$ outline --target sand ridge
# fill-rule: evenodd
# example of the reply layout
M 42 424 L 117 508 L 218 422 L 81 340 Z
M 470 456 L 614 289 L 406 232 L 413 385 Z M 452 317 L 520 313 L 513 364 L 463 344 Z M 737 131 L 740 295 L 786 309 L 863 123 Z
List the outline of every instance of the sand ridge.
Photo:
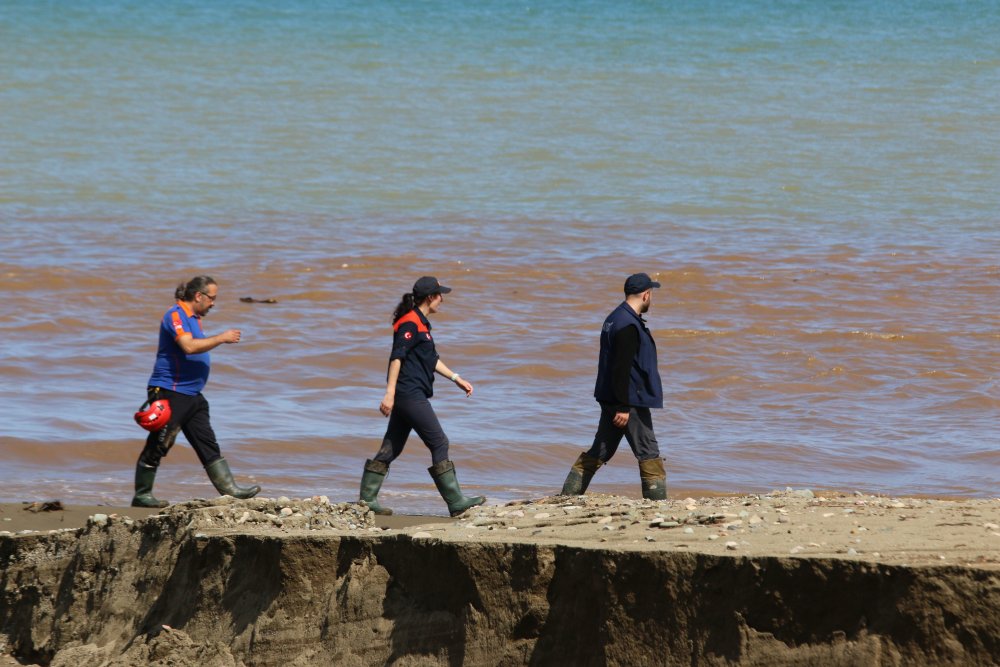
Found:
M 767 494 L 653 501 L 606 495 L 528 499 L 474 508 L 459 517 L 376 516 L 361 503 L 331 503 L 327 497 L 192 500 L 159 510 L 79 506 L 35 513 L 21 505 L 5 505 L 0 515 L 12 529 L 0 532 L 0 665 L 33 664 L 67 667 L 154 665 L 226 667 L 254 664 L 383 664 L 401 659 L 427 664 L 547 664 L 566 659 L 573 664 L 866 665 L 899 664 L 992 664 L 1000 644 L 1000 499 L 920 499 L 788 490 Z
M 355 531 L 407 535 L 421 539 L 558 544 L 633 550 L 673 550 L 724 555 L 848 558 L 903 565 L 956 564 L 1000 570 L 1000 499 L 897 498 L 857 493 L 820 493 L 805 489 L 788 489 L 771 493 L 652 501 L 600 494 L 569 497 L 555 496 L 474 507 L 458 518 L 401 515 L 377 516 L 352 503 L 332 503 L 325 495 L 304 499 L 276 498 L 196 500 L 172 505 L 164 510 L 94 506 L 67 506 L 60 511 L 30 512 L 28 504 L 0 504 L 0 537 L 76 530 L 93 519 L 138 520 L 161 513 L 190 512 L 201 530 L 286 534 L 290 531 Z

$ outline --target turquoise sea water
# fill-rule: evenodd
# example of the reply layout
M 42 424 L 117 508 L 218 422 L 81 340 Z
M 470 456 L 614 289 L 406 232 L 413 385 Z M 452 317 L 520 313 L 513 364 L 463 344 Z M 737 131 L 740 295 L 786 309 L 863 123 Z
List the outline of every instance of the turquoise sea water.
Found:
M 448 361 L 480 382 L 474 410 L 454 397 L 434 399 L 473 482 L 500 498 L 557 487 L 570 462 L 592 435 L 595 331 L 631 271 L 659 272 L 667 286 L 649 320 L 660 342 L 668 405 L 657 423 L 673 485 L 696 490 L 757 490 L 793 484 L 907 493 L 998 493 L 1000 417 L 1000 262 L 1000 2 L 391 2 L 166 2 L 1 0 L 0 10 L 0 334 L 0 450 L 7 459 L 3 497 L 18 498 L 44 477 L 78 499 L 126 500 L 136 429 L 127 420 L 151 367 L 155 325 L 177 281 L 205 271 L 218 277 L 225 295 L 206 328 L 245 327 L 248 345 L 217 352 L 209 393 L 224 450 L 278 491 L 305 496 L 319 483 L 347 495 L 382 434 L 377 407 L 385 350 L 384 320 L 401 292 L 423 273 L 440 274 L 458 287 L 439 328 Z M 393 478 L 421 503 L 436 507 L 415 441 Z M 64 454 L 62 472 L 43 470 L 43 445 L 94 443 L 81 463 Z M 197 492 L 203 482 L 183 464 L 160 476 L 176 496 Z M 617 491 L 637 486 L 625 449 L 615 467 L 601 474 Z M 237 296 L 279 297 L 280 311 L 242 308 Z M 309 468 L 325 456 L 336 459 L 320 474 Z
M 53 211 L 76 215 L 244 215 L 270 211 L 348 216 L 470 215 L 477 218 L 616 219 L 777 220 L 796 225 L 827 223 L 843 228 L 888 225 L 991 231 L 998 200 L 997 137 L 1000 123 L 1000 10 L 996 2 L 620 2 L 351 3 L 347 2 L 8 2 L 0 7 L 0 40 L 3 58 L 0 204 L 6 217 Z

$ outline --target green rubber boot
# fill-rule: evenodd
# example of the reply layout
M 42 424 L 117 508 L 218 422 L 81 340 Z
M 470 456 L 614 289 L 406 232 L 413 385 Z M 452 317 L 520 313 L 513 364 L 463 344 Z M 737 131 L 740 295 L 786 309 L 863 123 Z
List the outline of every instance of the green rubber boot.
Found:
M 161 508 L 167 507 L 169 503 L 155 498 L 152 494 L 157 468 L 153 467 L 147 467 L 141 463 L 137 463 L 135 473 L 135 494 L 130 504 L 134 507 Z
M 573 465 L 565 481 L 560 494 L 565 496 L 572 495 L 583 495 L 586 491 L 592 478 L 597 471 L 603 464 L 602 460 L 590 456 L 586 453 L 581 453 Z
M 369 459 L 365 464 L 360 486 L 360 500 L 373 512 L 378 515 L 392 515 L 392 510 L 380 505 L 377 497 L 383 482 L 388 473 L 389 467 L 386 463 Z
M 261 489 L 260 485 L 255 485 L 248 487 L 241 487 L 236 484 L 227 462 L 224 458 L 220 458 L 212 463 L 205 467 L 208 476 L 220 495 L 229 496 L 240 499 L 248 499 L 253 497 L 259 493 Z
M 640 474 L 643 498 L 651 500 L 666 500 L 667 496 L 666 489 L 666 474 L 662 458 L 648 460 L 639 462 Z
M 432 477 L 440 494 L 447 504 L 451 516 L 457 516 L 471 508 L 485 503 L 486 499 L 482 496 L 467 497 L 463 495 L 456 476 L 454 464 L 449 460 L 445 460 L 427 469 Z

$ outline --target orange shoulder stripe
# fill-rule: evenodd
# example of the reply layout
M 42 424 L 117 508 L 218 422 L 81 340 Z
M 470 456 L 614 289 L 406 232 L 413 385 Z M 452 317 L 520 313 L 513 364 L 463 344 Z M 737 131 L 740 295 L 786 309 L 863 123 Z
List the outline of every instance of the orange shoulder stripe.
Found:
M 416 325 L 418 332 L 428 332 L 429 330 L 419 316 L 418 311 L 414 309 L 403 316 L 394 324 L 393 329 L 395 333 L 403 324 L 408 322 Z
M 190 336 L 193 334 L 184 330 L 182 321 L 179 312 L 174 311 L 171 315 L 172 326 L 174 330 L 176 340 L 184 336 Z

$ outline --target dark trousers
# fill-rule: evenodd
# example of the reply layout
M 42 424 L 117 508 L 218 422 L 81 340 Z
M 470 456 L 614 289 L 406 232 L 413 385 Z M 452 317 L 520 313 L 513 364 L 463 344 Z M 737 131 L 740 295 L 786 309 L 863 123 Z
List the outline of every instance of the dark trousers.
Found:
M 203 465 L 206 466 L 221 458 L 220 448 L 210 422 L 209 404 L 201 393 L 192 396 L 160 388 L 149 388 L 150 397 L 168 400 L 171 410 L 171 417 L 167 425 L 158 431 L 149 434 L 144 448 L 139 457 L 139 463 L 147 467 L 156 468 L 174 444 L 178 434 L 182 432 Z
M 411 431 L 414 430 L 431 452 L 433 465 L 448 460 L 448 452 L 449 442 L 428 399 L 422 398 L 397 397 L 390 415 L 387 429 L 380 448 L 373 460 L 389 464 L 400 455 Z
M 601 403 L 601 414 L 598 427 L 593 444 L 587 454 L 604 462 L 609 461 L 616 452 L 623 437 L 627 440 L 636 458 L 639 462 L 660 457 L 657 440 L 654 435 L 650 409 L 642 407 L 632 407 L 629 411 L 629 419 L 625 429 L 619 428 L 612 423 L 616 413 L 615 408 Z

